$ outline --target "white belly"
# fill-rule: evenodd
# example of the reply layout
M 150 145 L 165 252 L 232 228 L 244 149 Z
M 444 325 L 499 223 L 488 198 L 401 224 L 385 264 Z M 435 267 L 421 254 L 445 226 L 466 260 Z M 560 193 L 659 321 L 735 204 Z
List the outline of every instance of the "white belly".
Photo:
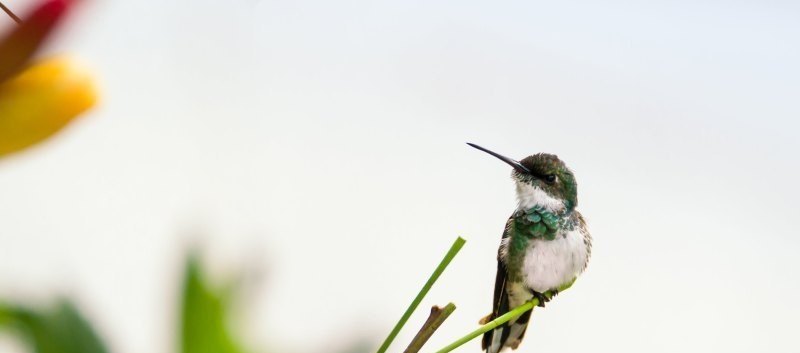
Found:
M 579 229 L 567 232 L 565 236 L 559 235 L 552 241 L 536 239 L 531 241 L 528 245 L 523 262 L 523 277 L 526 284 L 529 288 L 541 293 L 557 288 L 573 280 L 583 271 L 588 257 L 588 250 L 583 237 Z

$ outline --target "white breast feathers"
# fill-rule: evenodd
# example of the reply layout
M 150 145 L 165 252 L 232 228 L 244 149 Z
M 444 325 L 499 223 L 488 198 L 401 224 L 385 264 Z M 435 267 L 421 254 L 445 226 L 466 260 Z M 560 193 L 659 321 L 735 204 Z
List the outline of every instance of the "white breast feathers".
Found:
M 585 267 L 588 257 L 588 248 L 580 229 L 576 228 L 575 230 L 565 232 L 557 235 L 555 240 L 533 239 L 528 245 L 524 259 L 522 271 L 526 285 L 530 288 L 541 293 L 557 288 L 571 281 L 579 275 Z

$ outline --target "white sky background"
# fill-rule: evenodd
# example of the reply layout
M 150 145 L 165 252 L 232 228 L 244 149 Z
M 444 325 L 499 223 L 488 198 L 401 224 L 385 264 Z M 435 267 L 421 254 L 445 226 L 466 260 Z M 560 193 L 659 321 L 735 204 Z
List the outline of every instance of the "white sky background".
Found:
M 581 2 L 480 1 L 141 1 L 87 2 L 49 49 L 70 52 L 98 74 L 103 93 L 102 105 L 45 145 L 0 163 L 0 295 L 43 300 L 62 292 L 76 297 L 118 353 L 172 351 L 174 305 L 183 250 L 197 232 L 217 271 L 243 266 L 266 273 L 262 285 L 249 295 L 248 338 L 297 352 L 320 352 L 362 335 L 381 341 L 458 234 L 469 241 L 395 343 L 400 352 L 426 317 L 429 305 L 455 302 L 459 308 L 428 344 L 434 350 L 471 330 L 491 308 L 496 252 L 502 227 L 515 204 L 509 166 L 463 144 L 469 140 L 518 159 L 540 150 L 558 154 L 577 173 L 580 205 L 596 241 L 589 269 L 573 288 L 536 313 L 520 352 L 795 352 L 800 280 L 796 250 L 800 245 L 795 220 L 798 210 L 800 86 L 800 6 L 792 2 L 739 1 Z M 459 351 L 479 352 L 477 340 Z M 24 8 L 30 0 L 7 2 L 8 6 Z

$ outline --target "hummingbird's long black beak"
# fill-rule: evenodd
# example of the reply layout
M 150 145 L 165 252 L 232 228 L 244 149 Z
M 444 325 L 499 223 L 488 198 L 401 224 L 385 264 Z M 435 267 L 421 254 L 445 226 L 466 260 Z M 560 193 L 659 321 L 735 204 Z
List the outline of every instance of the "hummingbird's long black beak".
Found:
M 523 173 L 530 174 L 530 170 L 515 160 L 504 156 L 482 147 L 472 143 L 467 143 L 468 145 L 477 149 L 485 152 L 501 160 L 510 165 L 519 172 Z

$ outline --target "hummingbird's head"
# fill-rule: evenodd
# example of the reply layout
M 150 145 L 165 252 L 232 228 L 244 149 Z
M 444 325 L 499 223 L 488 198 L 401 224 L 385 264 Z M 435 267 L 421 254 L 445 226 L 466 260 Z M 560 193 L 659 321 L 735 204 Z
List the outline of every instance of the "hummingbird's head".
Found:
M 512 177 L 515 182 L 519 209 L 526 210 L 535 206 L 540 206 L 552 212 L 570 211 L 577 206 L 577 185 L 573 174 L 565 164 L 555 155 L 543 153 L 534 154 L 519 161 L 506 157 L 474 144 L 468 143 L 470 146 L 488 153 L 505 162 L 513 167 Z

